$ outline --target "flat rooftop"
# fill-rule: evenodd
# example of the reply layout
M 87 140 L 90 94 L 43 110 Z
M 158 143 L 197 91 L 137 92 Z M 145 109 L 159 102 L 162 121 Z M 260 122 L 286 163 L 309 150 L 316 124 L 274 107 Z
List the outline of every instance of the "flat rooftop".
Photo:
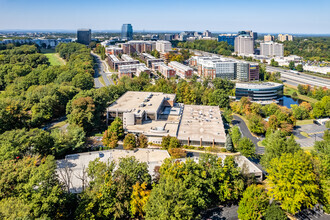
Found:
M 171 100 L 175 100 L 176 95 L 174 94 L 167 94 L 159 92 L 146 92 L 132 91 L 128 91 L 108 107 L 107 110 L 111 112 L 131 112 L 133 113 L 139 111 L 137 110 L 145 111 L 148 113 L 154 113 L 158 110 L 164 99 Z M 144 106 L 142 108 L 141 105 L 143 102 Z
M 188 66 L 187 66 L 176 61 L 172 61 L 168 64 L 171 65 L 172 65 L 174 69 L 175 68 L 180 69 L 184 71 L 187 71 L 194 70 Z
M 150 175 L 154 175 L 154 169 L 156 166 L 160 166 L 165 159 L 171 157 L 166 150 L 150 149 L 123 150 L 117 149 L 113 149 L 111 150 L 97 151 L 75 154 L 67 155 L 65 159 L 60 160 L 56 160 L 57 166 L 56 172 L 57 171 L 59 179 L 63 181 L 65 174 L 65 169 L 69 168 L 69 172 L 71 173 L 71 181 L 70 191 L 73 193 L 78 193 L 82 191 L 83 184 L 81 178 L 83 176 L 83 172 L 87 169 L 89 162 L 99 158 L 101 162 L 107 163 L 113 161 L 118 164 L 119 159 L 122 158 L 134 156 L 138 161 L 142 162 L 146 162 L 148 165 L 148 170 Z
M 251 89 L 271 89 L 276 87 L 283 86 L 283 84 L 271 82 L 264 82 L 260 83 L 256 82 L 258 83 L 236 83 L 236 88 Z
M 190 105 L 185 105 L 182 116 L 178 134 L 178 140 L 188 140 L 188 137 L 192 141 L 200 141 L 201 137 L 203 142 L 214 142 L 212 141 L 223 143 L 226 141 L 226 136 L 224 127 L 219 108 L 218 106 L 212 106 Z

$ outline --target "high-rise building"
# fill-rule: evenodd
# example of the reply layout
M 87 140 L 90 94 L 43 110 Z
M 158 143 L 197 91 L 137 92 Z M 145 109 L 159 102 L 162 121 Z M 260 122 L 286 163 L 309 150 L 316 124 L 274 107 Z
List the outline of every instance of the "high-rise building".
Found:
M 219 42 L 223 41 L 228 43 L 228 45 L 234 46 L 235 40 L 235 39 L 237 36 L 237 34 L 220 34 L 218 37 L 218 42 Z
M 267 56 L 282 56 L 284 55 L 284 51 L 283 44 L 277 43 L 270 41 L 271 42 L 260 43 L 260 55 Z
M 132 40 L 133 38 L 133 28 L 131 24 L 123 24 L 122 26 L 121 39 L 124 40 Z
M 91 41 L 91 29 L 78 29 L 77 32 L 77 42 L 82 44 L 89 45 L 89 44 Z
M 211 37 L 211 32 L 209 30 L 205 30 L 207 31 L 204 31 L 203 36 L 206 37 Z
M 287 41 L 293 41 L 293 36 L 292 35 L 284 34 L 279 34 L 278 37 L 278 41 L 282 41 L 280 42 Z
M 235 38 L 235 51 L 238 55 L 239 54 L 245 55 L 254 54 L 254 42 L 253 37 L 252 37 L 248 35 L 239 35 L 239 36 Z
M 271 35 L 265 35 L 264 38 L 264 42 L 274 41 L 275 39 L 275 37 Z

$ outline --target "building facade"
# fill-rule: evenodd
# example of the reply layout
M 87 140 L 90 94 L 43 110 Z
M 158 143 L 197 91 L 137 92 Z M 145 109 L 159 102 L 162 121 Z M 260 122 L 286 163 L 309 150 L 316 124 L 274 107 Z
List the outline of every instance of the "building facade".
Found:
M 229 45 L 234 46 L 235 42 L 235 38 L 238 36 L 235 34 L 222 34 L 218 36 L 218 42 L 227 42 L 228 44 Z
M 137 53 L 141 53 L 150 52 L 155 49 L 155 44 L 157 44 L 153 41 L 129 41 L 126 43 L 121 44 L 122 50 L 123 48 L 123 53 L 128 54 Z
M 172 46 L 171 42 L 167 41 L 156 41 L 156 50 L 162 53 L 166 53 L 172 50 Z
M 132 40 L 133 38 L 133 28 L 131 24 L 123 24 L 122 26 L 121 35 L 121 39 L 126 41 L 127 40 Z
M 272 42 L 274 41 L 269 41 L 271 42 L 260 43 L 260 55 L 265 56 L 269 56 L 273 57 L 274 56 L 278 56 L 283 57 L 284 55 L 284 49 L 283 44 Z
M 78 29 L 77 34 L 77 42 L 82 44 L 89 45 L 91 41 L 91 29 Z
M 154 71 L 158 71 L 159 72 L 167 79 L 172 78 L 176 76 L 176 71 L 172 68 L 166 65 L 165 63 L 161 62 L 155 62 L 157 63 L 152 63 L 152 68 Z
M 293 41 L 293 36 L 288 34 L 279 34 L 278 37 L 278 41 L 282 41 L 280 42 L 287 41 Z
M 235 38 L 235 52 L 238 54 L 245 55 L 254 54 L 254 42 L 253 37 L 246 35 L 240 35 Z
M 264 42 L 274 41 L 275 39 L 275 37 L 271 35 L 265 35 L 264 38 Z
M 182 78 L 184 79 L 188 79 L 192 77 L 193 73 L 193 69 L 188 66 L 187 66 L 176 61 L 173 61 L 169 63 L 168 66 L 172 68 L 176 71 L 176 75 L 177 75 Z
M 283 84 L 275 83 L 271 82 L 267 82 L 265 83 L 236 83 L 236 87 L 235 92 L 236 96 L 236 100 L 240 100 L 243 97 L 248 97 L 253 101 L 265 102 L 268 101 L 278 100 L 283 97 Z

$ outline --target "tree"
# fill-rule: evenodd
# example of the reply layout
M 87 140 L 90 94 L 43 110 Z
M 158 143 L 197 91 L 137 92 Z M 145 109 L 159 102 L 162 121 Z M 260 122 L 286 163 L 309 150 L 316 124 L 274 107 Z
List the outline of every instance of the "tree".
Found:
M 290 61 L 289 65 L 289 69 L 294 70 L 295 69 L 295 65 L 294 61 Z
M 181 147 L 181 145 L 179 141 L 176 137 L 171 137 L 169 145 L 169 149 L 173 148 L 177 148 Z
M 194 214 L 192 203 L 191 192 L 186 188 L 181 179 L 176 179 L 172 176 L 168 176 L 161 179 L 159 183 L 153 189 L 150 194 L 150 196 L 145 208 L 146 214 L 146 219 L 192 219 Z
M 72 109 L 70 113 L 69 111 L 68 119 L 69 123 L 84 128 L 85 131 L 90 131 L 93 127 L 94 123 L 94 119 L 95 105 L 93 99 L 90 97 L 83 97 L 75 99 L 72 103 Z
M 123 123 L 121 119 L 122 118 L 116 117 L 112 123 L 111 124 L 109 128 L 108 127 L 109 132 L 114 133 L 116 133 L 119 138 L 122 138 L 124 135 Z
M 303 72 L 303 68 L 302 64 L 298 64 L 296 68 L 298 72 Z
M 274 202 L 270 205 L 269 205 L 266 211 L 265 219 L 268 220 L 287 220 L 287 217 L 285 213 L 281 208 L 279 208 L 281 207 Z
M 262 187 L 263 186 L 252 185 L 247 188 L 243 194 L 243 197 L 239 203 L 239 207 L 237 212 L 238 214 L 238 218 L 240 219 L 249 220 L 249 219 L 253 220 L 257 219 L 262 220 L 265 215 L 269 200 L 266 193 Z
M 246 118 L 248 118 L 249 124 L 249 128 L 251 131 L 252 132 L 257 134 L 261 134 L 265 133 L 265 128 L 262 117 L 258 115 L 252 114 L 251 114 Z
M 172 148 L 168 149 L 168 151 L 171 156 L 171 157 L 176 159 L 178 158 L 182 158 L 186 157 L 187 154 L 185 150 L 180 148 Z
M 234 150 L 233 143 L 230 135 L 228 134 L 227 133 L 225 145 L 226 150 L 233 152 Z
M 261 163 L 266 167 L 268 167 L 269 162 L 274 158 L 278 158 L 284 153 L 291 153 L 293 154 L 301 150 L 300 146 L 297 144 L 292 135 L 288 140 L 286 137 L 281 131 L 276 131 L 270 133 L 266 135 L 266 139 L 263 142 L 265 146 L 265 152 L 261 159 Z
M 310 208 L 314 206 L 318 201 L 318 197 L 319 187 L 316 181 L 316 176 L 313 169 L 313 165 L 310 156 L 305 153 L 301 151 L 294 154 L 288 153 L 284 153 L 281 157 L 272 159 L 267 170 L 268 174 L 269 191 L 269 195 L 273 197 L 278 201 L 281 202 L 281 208 L 293 214 L 294 214 L 303 208 Z
M 94 78 L 88 73 L 80 73 L 73 77 L 72 82 L 73 86 L 74 86 L 83 90 L 88 90 L 93 88 L 94 86 Z
M 147 189 L 147 183 L 145 182 L 144 181 L 141 185 L 138 181 L 134 186 L 133 184 L 133 191 L 131 197 L 130 206 L 131 204 L 131 214 L 133 218 L 136 217 L 143 218 L 145 213 L 145 211 L 144 213 L 145 207 L 150 195 L 150 190 Z
M 148 146 L 148 141 L 147 137 L 143 134 L 141 134 L 138 136 L 137 143 L 138 147 L 141 148 L 147 148 Z
M 124 139 L 123 144 L 124 149 L 127 150 L 131 150 L 135 148 L 136 148 L 136 136 L 133 134 L 127 134 Z
M 235 146 L 237 146 L 238 143 L 241 138 L 241 133 L 239 127 L 235 125 L 236 126 L 233 126 L 230 130 L 230 134 L 232 141 Z
M 168 134 L 167 136 L 163 136 L 162 139 L 162 144 L 161 142 L 162 149 L 169 149 L 170 145 L 171 138 Z
M 251 140 L 246 137 L 244 137 L 238 142 L 237 149 L 243 156 L 254 158 L 256 155 L 256 149 L 254 144 Z
M 104 132 L 102 141 L 103 145 L 107 147 L 108 148 L 113 149 L 117 147 L 118 145 L 118 137 L 117 133 L 113 132 L 112 132 L 108 129 Z

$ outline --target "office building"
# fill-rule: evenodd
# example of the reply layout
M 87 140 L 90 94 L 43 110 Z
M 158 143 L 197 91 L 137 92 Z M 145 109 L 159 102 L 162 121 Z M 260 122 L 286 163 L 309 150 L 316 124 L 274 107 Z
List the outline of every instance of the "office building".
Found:
M 260 55 L 265 56 L 272 56 L 270 57 L 279 56 L 284 56 L 284 49 L 283 44 L 277 43 L 270 41 L 271 42 L 260 43 Z
M 235 38 L 235 53 L 237 53 L 239 55 L 245 55 L 254 54 L 254 42 L 253 37 L 252 37 L 248 35 L 240 35 Z
M 172 50 L 172 46 L 171 42 L 167 41 L 159 40 L 161 41 L 156 41 L 156 50 L 162 53 L 166 53 Z
M 282 41 L 280 42 L 287 41 L 293 41 L 293 36 L 288 34 L 279 34 L 278 37 L 278 41 Z
M 192 77 L 193 73 L 193 69 L 187 66 L 176 61 L 173 61 L 169 63 L 168 66 L 172 68 L 176 71 L 176 75 L 177 75 L 182 78 L 184 79 L 188 79 Z
M 227 42 L 228 44 L 229 45 L 234 46 L 235 40 L 235 39 L 237 36 L 237 34 L 220 34 L 218 37 L 218 42 Z
M 167 41 L 172 41 L 174 39 L 174 35 L 172 34 L 164 34 L 164 40 Z
M 243 97 L 247 97 L 251 98 L 251 101 L 254 101 L 262 103 L 266 103 L 270 102 L 274 100 L 279 100 L 283 95 L 283 84 L 276 83 L 270 82 L 265 82 L 263 83 L 236 83 L 236 87 L 235 92 L 236 96 L 236 100 L 240 100 Z
M 237 80 L 241 82 L 248 82 L 249 80 L 249 64 L 245 62 L 240 62 L 235 66 L 237 66 L 236 69 Z
M 264 38 L 264 42 L 275 41 L 275 37 L 271 35 L 265 35 Z
M 82 44 L 89 45 L 91 41 L 91 29 L 78 29 L 77 34 L 77 42 Z
M 122 27 L 121 35 L 121 39 L 126 41 L 126 40 L 128 41 L 133 39 L 133 28 L 131 24 L 123 24 Z
M 160 144 L 163 136 L 169 135 L 177 138 L 183 144 L 198 146 L 223 146 L 226 140 L 226 136 L 222 119 L 219 107 L 215 106 L 184 105 L 180 103 L 176 103 L 176 94 L 166 94 L 158 92 L 142 92 L 128 91 L 122 96 L 107 108 L 107 117 L 109 121 L 117 117 L 122 118 L 124 128 L 128 133 L 143 134 L 147 137 L 149 142 Z
M 211 35 L 212 35 L 210 31 L 206 30 L 205 32 L 204 30 L 203 37 L 211 37 Z
M 257 63 L 249 63 L 249 81 L 259 81 L 259 64 Z

